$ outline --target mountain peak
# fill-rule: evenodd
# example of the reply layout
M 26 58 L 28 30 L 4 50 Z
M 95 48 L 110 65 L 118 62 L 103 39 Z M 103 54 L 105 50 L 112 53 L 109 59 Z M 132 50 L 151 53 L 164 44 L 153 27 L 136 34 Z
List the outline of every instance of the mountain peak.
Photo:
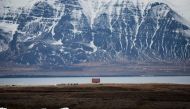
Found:
M 152 14 L 150 15 L 149 16 L 160 19 L 161 18 L 165 18 L 169 12 L 173 11 L 172 10 L 167 4 L 158 2 L 153 2 L 149 4 L 148 4 L 145 9 L 145 14 Z
M 171 62 L 175 61 L 182 62 L 190 61 L 190 46 L 189 27 L 183 18 L 176 13 L 168 4 L 161 2 L 151 2 L 144 6 L 140 1 L 124 0 L 55 0 L 47 0 L 43 1 L 33 0 L 26 0 L 30 6 L 20 8 L 21 5 L 17 5 L 18 8 L 14 12 L 11 5 L 5 5 L 11 0 L 5 1 L 3 0 L 3 9 L 1 9 L 0 20 L 0 59 L 5 62 L 8 61 L 21 64 L 54 65 L 71 64 L 76 63 L 96 61 L 102 61 L 106 62 L 113 61 L 120 58 L 121 56 L 126 58 L 125 60 L 152 62 Z M 12 0 L 13 5 L 15 0 Z

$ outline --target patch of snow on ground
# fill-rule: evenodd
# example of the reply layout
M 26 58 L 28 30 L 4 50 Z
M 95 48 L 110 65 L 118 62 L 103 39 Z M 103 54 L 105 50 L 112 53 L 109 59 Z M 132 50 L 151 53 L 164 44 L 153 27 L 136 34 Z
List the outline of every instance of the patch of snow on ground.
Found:
M 59 108 L 62 109 L 70 109 L 67 107 L 63 107 L 65 108 Z
M 8 108 L 0 107 L 0 109 L 6 109 Z

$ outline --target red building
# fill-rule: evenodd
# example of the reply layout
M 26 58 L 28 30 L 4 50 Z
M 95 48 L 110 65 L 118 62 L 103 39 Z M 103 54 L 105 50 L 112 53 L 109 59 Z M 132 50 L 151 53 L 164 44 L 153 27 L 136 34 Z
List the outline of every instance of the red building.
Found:
M 92 78 L 92 83 L 100 83 L 100 78 Z

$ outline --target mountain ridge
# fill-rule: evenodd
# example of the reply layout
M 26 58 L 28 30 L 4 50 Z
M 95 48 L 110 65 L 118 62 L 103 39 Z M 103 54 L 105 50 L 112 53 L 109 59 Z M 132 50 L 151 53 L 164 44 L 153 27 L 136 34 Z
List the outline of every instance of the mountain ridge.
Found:
M 18 12 L 5 14 L 5 16 L 0 16 L 0 21 L 1 33 L 0 42 L 1 47 L 0 58 L 3 61 L 10 61 L 14 63 L 25 64 L 45 64 L 56 65 L 69 64 L 98 61 L 108 62 L 120 58 L 130 61 L 131 60 L 151 62 L 165 62 L 163 61 L 172 62 L 189 62 L 190 58 L 190 45 L 189 40 L 190 40 L 188 32 L 189 28 L 188 24 L 173 10 L 165 3 L 155 2 L 148 3 L 146 7 L 143 10 L 140 5 L 136 5 L 130 0 L 111 0 L 107 2 L 103 0 L 98 4 L 96 3 L 99 1 L 90 1 L 95 3 L 99 9 L 90 10 L 87 13 L 89 7 L 84 7 L 84 3 L 89 2 L 89 0 L 56 0 L 50 4 L 49 1 L 39 1 L 34 4 L 31 9 L 18 8 Z M 7 31 L 4 30 L 6 23 Z M 12 7 L 5 7 L 5 10 L 10 8 Z M 16 31 L 9 32 L 8 29 Z M 9 28 L 14 26 L 14 28 Z

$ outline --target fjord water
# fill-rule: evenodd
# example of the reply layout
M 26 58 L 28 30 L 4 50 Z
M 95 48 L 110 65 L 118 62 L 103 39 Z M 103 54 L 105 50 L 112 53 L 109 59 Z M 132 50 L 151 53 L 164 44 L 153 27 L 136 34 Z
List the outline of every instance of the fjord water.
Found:
M 93 77 L 40 77 L 38 78 L 0 78 L 0 85 L 48 85 L 65 84 L 77 83 L 80 84 L 86 84 L 91 83 L 91 81 Z M 136 77 L 97 77 L 101 79 L 101 83 L 120 83 L 137 84 L 154 83 L 158 83 L 175 84 L 190 84 L 190 76 L 157 76 L 147 77 L 140 76 Z

